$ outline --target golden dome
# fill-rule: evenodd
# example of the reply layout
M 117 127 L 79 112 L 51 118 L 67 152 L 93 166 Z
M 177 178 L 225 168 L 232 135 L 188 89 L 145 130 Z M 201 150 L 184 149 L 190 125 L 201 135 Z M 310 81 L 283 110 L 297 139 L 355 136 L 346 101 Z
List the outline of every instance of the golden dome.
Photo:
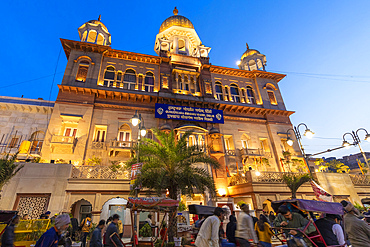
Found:
M 246 43 L 247 50 L 244 52 L 241 58 L 242 61 L 244 57 L 250 56 L 256 54 L 260 54 L 260 52 L 254 49 L 249 49 L 249 45 Z
M 174 12 L 173 10 L 174 15 L 168 18 L 162 23 L 160 27 L 159 32 L 161 32 L 173 26 L 177 26 L 190 28 L 194 29 L 194 27 L 190 20 L 184 16 L 178 15 L 178 11 L 176 7 L 175 6 Z

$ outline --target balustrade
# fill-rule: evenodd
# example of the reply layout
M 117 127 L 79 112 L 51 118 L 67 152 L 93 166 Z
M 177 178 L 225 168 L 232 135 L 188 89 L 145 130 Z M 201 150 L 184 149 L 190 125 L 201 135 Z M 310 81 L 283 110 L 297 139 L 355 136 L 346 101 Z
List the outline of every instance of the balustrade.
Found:
M 356 185 L 370 185 L 370 176 L 366 175 L 356 174 L 349 174 L 349 175 L 351 179 L 353 184 Z
M 51 143 L 60 143 L 73 144 L 75 139 L 75 137 L 73 136 L 65 136 L 53 135 L 52 138 Z
M 129 179 L 129 171 L 125 169 L 121 168 L 121 169 L 112 168 L 108 166 L 73 166 L 72 169 L 72 173 L 71 178 L 76 179 Z

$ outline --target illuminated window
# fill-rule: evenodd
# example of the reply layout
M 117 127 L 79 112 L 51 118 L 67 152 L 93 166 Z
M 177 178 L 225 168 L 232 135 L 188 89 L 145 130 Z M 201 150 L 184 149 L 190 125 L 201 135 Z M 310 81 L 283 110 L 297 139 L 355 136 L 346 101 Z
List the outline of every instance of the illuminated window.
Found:
M 180 75 L 178 75 L 178 84 L 180 88 L 180 90 L 184 90 L 184 84 L 183 86 L 182 76 Z
M 188 76 L 185 75 L 184 78 L 184 89 L 185 91 L 189 91 L 189 83 Z
M 153 92 L 154 90 L 154 76 L 152 72 L 147 72 L 145 76 L 145 91 L 148 92 Z
M 258 58 L 257 63 L 258 70 L 264 70 L 263 64 L 261 60 L 259 59 Z
M 89 31 L 88 35 L 87 42 L 94 43 L 95 43 L 97 35 L 97 32 L 93 30 L 92 30 L 90 31 Z
M 71 136 L 75 137 L 77 132 L 77 128 L 72 128 L 68 127 L 65 129 L 64 136 Z
M 126 124 L 123 124 L 119 129 L 118 135 L 117 137 L 117 141 L 119 141 L 119 146 L 126 147 L 128 147 L 130 145 L 131 139 L 131 131 L 130 127 Z
M 30 148 L 31 153 L 42 151 L 41 150 L 44 138 L 45 133 L 41 131 L 37 131 L 32 134 L 30 139 L 31 143 L 31 150 Z
M 226 151 L 232 150 L 236 150 L 234 148 L 233 137 L 230 135 L 224 135 L 224 142 Z
M 241 142 L 243 150 L 244 149 L 248 149 L 249 145 L 249 143 L 248 145 L 250 139 L 248 135 L 244 134 L 243 134 L 241 138 Z
M 80 41 L 86 41 L 87 32 L 86 30 L 83 34 L 82 40 Z
M 112 66 L 108 66 L 105 72 L 104 77 L 104 86 L 109 87 L 113 86 L 113 84 L 115 80 L 115 68 Z
M 85 61 L 81 61 L 79 65 L 76 77 L 76 81 L 82 82 L 86 82 L 87 74 L 89 66 L 89 62 Z
M 223 100 L 223 93 L 222 84 L 220 82 L 216 82 L 215 84 L 215 88 L 216 98 L 218 100 Z
M 197 144 L 196 139 L 197 138 L 193 135 L 190 135 L 188 139 L 188 146 L 193 146 Z
M 146 138 L 151 139 L 153 139 L 153 134 L 152 130 L 147 130 Z
M 273 90 L 275 90 L 272 87 L 268 86 L 265 88 L 267 89 L 267 93 L 269 98 L 270 103 L 274 105 L 277 105 L 277 101 Z
M 239 90 L 238 86 L 235 84 L 231 84 L 230 87 L 231 96 L 233 101 L 236 102 L 240 103 L 240 99 Z
M 100 33 L 99 33 L 97 38 L 97 42 L 96 43 L 100 45 L 104 45 L 104 36 Z
M 255 104 L 255 98 L 253 90 L 251 86 L 247 86 L 247 95 L 248 99 L 247 103 L 250 104 Z
M 179 54 L 187 55 L 186 51 L 185 42 L 183 39 L 179 39 L 178 42 L 178 46 Z
M 106 131 L 107 127 L 105 126 L 95 126 L 94 138 L 94 142 L 105 142 L 106 140 Z
M 136 79 L 136 75 L 135 71 L 131 69 L 127 69 L 124 75 L 124 83 L 123 87 L 124 89 L 135 90 Z
M 260 145 L 264 153 L 265 152 L 270 152 L 270 149 L 267 138 L 260 138 Z

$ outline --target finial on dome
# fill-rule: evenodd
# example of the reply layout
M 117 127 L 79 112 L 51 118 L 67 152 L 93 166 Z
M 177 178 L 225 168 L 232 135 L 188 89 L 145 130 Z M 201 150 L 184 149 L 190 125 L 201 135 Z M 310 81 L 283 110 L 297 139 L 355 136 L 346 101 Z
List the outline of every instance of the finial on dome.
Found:
M 175 7 L 173 11 L 173 14 L 176 15 L 178 14 L 178 9 Z
M 101 21 L 101 15 L 99 15 L 98 21 Z
M 247 42 L 246 45 L 247 50 L 249 50 L 249 46 Z

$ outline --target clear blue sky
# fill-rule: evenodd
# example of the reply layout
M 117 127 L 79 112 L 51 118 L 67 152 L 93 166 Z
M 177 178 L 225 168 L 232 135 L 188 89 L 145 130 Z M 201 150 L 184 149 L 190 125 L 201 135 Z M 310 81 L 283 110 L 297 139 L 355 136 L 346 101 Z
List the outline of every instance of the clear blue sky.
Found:
M 54 83 L 53 76 L 61 47 L 59 38 L 79 40 L 77 28 L 87 21 L 98 18 L 101 13 L 103 23 L 107 26 L 112 36 L 112 48 L 122 50 L 155 55 L 153 48 L 156 35 L 162 22 L 171 15 L 175 5 L 179 10 L 179 14 L 185 16 L 191 20 L 200 38 L 205 45 L 211 47 L 210 60 L 212 64 L 233 67 L 244 51 L 246 41 L 253 48 L 258 50 L 267 56 L 267 71 L 284 73 L 288 76 L 279 83 L 287 109 L 297 112 L 290 117 L 294 125 L 304 122 L 316 133 L 316 137 L 310 140 L 302 139 L 307 153 L 314 153 L 342 145 L 342 135 L 346 132 L 363 127 L 370 131 L 370 114 L 368 101 L 370 90 L 370 19 L 369 15 L 370 1 L 298 1 L 294 0 L 248 1 L 116 1 L 73 1 L 7 1 L 2 4 L 1 66 L 0 95 L 9 96 L 48 99 L 52 87 L 51 100 L 55 100 L 57 95 L 57 84 L 60 84 L 67 60 L 62 50 Z M 359 152 L 357 146 L 334 152 L 326 156 L 341 156 Z M 370 143 L 363 142 L 364 151 L 370 151 Z M 362 140 L 365 133 L 360 133 Z

